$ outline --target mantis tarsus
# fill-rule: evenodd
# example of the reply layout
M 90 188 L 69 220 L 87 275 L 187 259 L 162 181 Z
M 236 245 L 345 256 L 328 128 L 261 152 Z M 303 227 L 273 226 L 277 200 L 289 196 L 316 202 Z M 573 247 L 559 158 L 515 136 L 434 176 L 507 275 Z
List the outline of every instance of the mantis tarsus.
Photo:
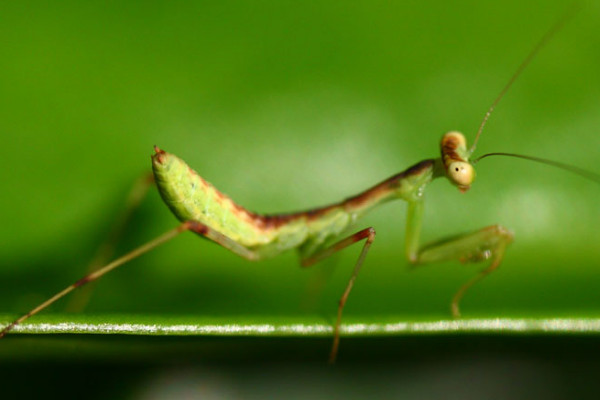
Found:
M 369 210 L 386 201 L 400 199 L 407 201 L 406 252 L 409 261 L 415 265 L 447 260 L 458 260 L 462 262 L 489 262 L 488 266 L 460 287 L 452 299 L 451 308 L 454 316 L 460 316 L 459 302 L 468 289 L 500 265 L 506 248 L 514 238 L 511 232 L 500 225 L 489 226 L 476 231 L 444 239 L 424 246 L 420 244 L 420 236 L 424 189 L 431 181 L 444 176 L 463 193 L 469 189 L 475 177 L 473 165 L 480 159 L 493 155 L 506 155 L 520 157 L 557 166 L 598 181 L 598 175 L 544 159 L 501 153 L 488 153 L 474 160 L 469 160 L 490 114 L 517 77 L 538 51 L 564 23 L 564 18 L 546 34 L 519 67 L 487 112 L 480 126 L 472 146 L 468 148 L 464 136 L 457 132 L 449 132 L 443 136 L 441 144 L 441 157 L 422 161 L 355 196 L 331 205 L 303 212 L 274 215 L 262 215 L 253 213 L 236 204 L 205 181 L 179 158 L 156 147 L 152 160 L 154 179 L 162 198 L 182 224 L 110 263 L 104 265 L 77 281 L 5 327 L 0 333 L 1 338 L 18 324 L 39 312 L 77 288 L 97 279 L 114 269 L 186 231 L 190 231 L 213 241 L 250 261 L 274 256 L 291 249 L 298 249 L 302 266 L 308 267 L 357 242 L 364 241 L 358 260 L 339 302 L 332 346 L 329 359 L 335 361 L 339 345 L 342 312 L 360 269 L 375 238 L 375 229 L 368 227 L 344 238 L 340 236 Z

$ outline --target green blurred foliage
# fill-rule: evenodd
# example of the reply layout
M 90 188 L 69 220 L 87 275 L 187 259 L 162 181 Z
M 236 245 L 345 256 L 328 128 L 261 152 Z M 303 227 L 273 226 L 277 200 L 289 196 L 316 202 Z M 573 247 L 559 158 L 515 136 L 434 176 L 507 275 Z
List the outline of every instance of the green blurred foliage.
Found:
M 446 2 L 324 2 L 304 4 L 262 1 L 230 4 L 218 2 L 60 2 L 17 2 L 1 5 L 0 90 L 0 131 L 3 139 L 0 247 L 0 313 L 22 313 L 84 273 L 87 261 L 108 230 L 132 181 L 149 168 L 153 144 L 186 159 L 202 176 L 250 210 L 271 213 L 310 208 L 347 197 L 419 161 L 437 155 L 439 138 L 447 130 L 461 130 L 472 138 L 486 110 L 524 57 L 570 4 L 564 1 Z M 478 180 L 465 196 L 445 182 L 435 182 L 428 191 L 423 237 L 426 241 L 496 223 L 510 227 L 517 235 L 500 270 L 468 293 L 462 305 L 464 317 L 598 316 L 600 309 L 599 185 L 551 168 L 522 161 L 497 158 L 478 164 Z M 330 321 L 359 249 L 356 245 L 316 270 L 336 267 L 323 290 L 310 290 L 320 272 L 300 270 L 294 253 L 253 265 L 189 233 L 103 279 L 85 312 L 151 315 L 205 315 L 268 315 L 320 315 Z M 479 145 L 479 152 L 510 151 L 559 160 L 596 171 L 600 140 L 600 37 L 598 5 L 589 3 L 539 54 L 506 96 L 492 116 Z M 356 227 L 374 226 L 379 234 L 346 308 L 347 315 L 367 321 L 397 315 L 399 320 L 418 318 L 447 318 L 450 299 L 457 287 L 481 267 L 450 263 L 424 267 L 409 274 L 403 252 L 405 204 L 394 202 L 374 211 Z M 154 192 L 136 215 L 119 249 L 121 253 L 174 226 L 175 221 Z M 63 302 L 51 308 L 55 314 L 64 311 Z

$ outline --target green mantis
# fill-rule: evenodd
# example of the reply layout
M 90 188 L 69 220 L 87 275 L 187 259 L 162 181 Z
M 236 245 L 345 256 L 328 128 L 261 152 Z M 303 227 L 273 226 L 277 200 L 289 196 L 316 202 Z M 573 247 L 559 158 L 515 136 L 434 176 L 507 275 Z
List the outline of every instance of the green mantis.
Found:
M 308 267 L 357 242 L 364 244 L 340 300 L 334 330 L 334 339 L 329 360 L 334 361 L 338 351 L 343 310 L 358 274 L 375 239 L 375 229 L 367 227 L 347 236 L 343 235 L 367 212 L 385 202 L 398 199 L 406 201 L 408 205 L 406 229 L 406 254 L 412 264 L 424 264 L 448 260 L 458 260 L 464 262 L 488 262 L 486 268 L 459 288 L 451 302 L 452 314 L 460 316 L 460 301 L 468 289 L 499 266 L 507 247 L 513 238 L 509 230 L 498 225 L 490 226 L 471 232 L 425 245 L 421 244 L 420 235 L 424 205 L 424 192 L 428 184 L 436 178 L 446 178 L 462 192 L 467 192 L 475 178 L 472 156 L 476 145 L 468 148 L 464 135 L 451 131 L 442 137 L 440 157 L 419 162 L 411 167 L 352 197 L 334 204 L 308 211 L 279 215 L 267 215 L 255 214 L 236 204 L 204 180 L 176 156 L 156 147 L 152 160 L 154 180 L 164 201 L 181 223 L 174 229 L 87 275 L 4 328 L 0 335 L 3 336 L 15 326 L 79 287 L 96 280 L 112 270 L 160 245 L 186 231 L 191 231 L 220 245 L 240 256 L 253 261 L 275 256 L 288 250 L 297 249 L 303 266 Z M 525 61 L 486 114 L 475 140 L 476 144 L 489 114 L 520 72 L 546 40 L 558 28 L 554 28 L 540 43 Z

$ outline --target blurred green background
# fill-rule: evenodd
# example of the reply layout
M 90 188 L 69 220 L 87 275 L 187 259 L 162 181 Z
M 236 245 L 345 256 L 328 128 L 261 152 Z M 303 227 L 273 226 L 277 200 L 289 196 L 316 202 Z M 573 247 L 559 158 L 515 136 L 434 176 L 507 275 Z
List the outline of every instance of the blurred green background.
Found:
M 89 259 L 111 225 L 132 182 L 149 167 L 153 144 L 182 157 L 205 178 L 251 211 L 270 213 L 305 209 L 345 198 L 425 158 L 437 157 L 439 137 L 448 130 L 462 130 L 471 140 L 486 110 L 532 47 L 571 4 L 563 1 L 447 2 L 322 2 L 317 3 L 267 2 L 229 3 L 191 2 L 23 2 L 1 5 L 0 91 L 0 131 L 3 138 L 0 249 L 0 312 L 5 319 L 26 311 L 81 275 Z M 461 306 L 465 318 L 600 317 L 599 185 L 558 170 L 518 160 L 497 158 L 478 164 L 478 180 L 465 196 L 441 180 L 428 188 L 423 239 L 427 241 L 496 223 L 512 228 L 517 237 L 500 269 L 468 293 Z M 231 322 L 297 318 L 326 323 L 333 321 L 337 301 L 360 248 L 345 251 L 314 271 L 300 269 L 294 253 L 257 264 L 249 263 L 189 233 L 103 279 L 80 320 L 98 323 L 97 315 L 165 323 L 173 316 L 231 317 Z M 600 7 L 589 2 L 539 54 L 496 109 L 485 129 L 478 152 L 509 151 L 559 160 L 598 172 L 597 160 L 600 143 Z M 403 252 L 405 204 L 392 202 L 369 214 L 356 228 L 375 226 L 378 235 L 345 310 L 349 321 L 364 322 L 448 319 L 450 298 L 459 286 L 481 267 L 448 263 L 424 267 L 409 273 Z M 114 340 L 117 350 L 139 345 L 151 353 L 156 347 L 142 339 L 101 339 L 89 336 L 14 336 L 0 342 L 0 356 L 4 365 L 23 361 L 92 360 L 119 362 L 124 353 L 135 361 L 137 353 L 106 352 L 104 340 Z M 330 340 L 300 339 L 247 342 L 233 338 L 215 347 L 230 362 L 256 346 L 267 354 L 293 352 L 293 359 L 324 360 Z M 138 213 L 119 248 L 121 253 L 175 226 L 175 220 L 153 191 Z M 368 358 L 361 346 L 376 346 L 374 363 L 409 345 L 428 350 L 424 342 L 375 338 L 342 340 L 341 360 Z M 198 337 L 191 347 L 199 360 L 215 358 L 211 339 Z M 36 321 L 69 319 L 62 301 Z M 310 289 L 321 271 L 336 268 L 318 294 Z M 162 345 L 179 355 L 177 337 Z M 439 350 L 451 338 L 442 336 L 430 347 Z M 344 381 L 324 379 L 319 385 L 332 388 Z M 527 352 L 531 342 L 509 348 Z M 548 342 L 549 347 L 571 344 Z

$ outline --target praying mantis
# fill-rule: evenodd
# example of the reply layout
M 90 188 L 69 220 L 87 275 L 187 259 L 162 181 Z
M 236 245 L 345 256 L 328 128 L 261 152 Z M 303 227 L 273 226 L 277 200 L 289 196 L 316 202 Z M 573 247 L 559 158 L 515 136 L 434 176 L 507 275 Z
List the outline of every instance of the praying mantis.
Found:
M 487 119 L 499 101 L 523 69 L 552 34 L 560 28 L 558 23 L 533 50 L 502 91 L 484 118 L 472 145 L 468 148 L 466 138 L 458 132 L 450 132 L 444 135 L 441 142 L 441 157 L 424 160 L 364 191 L 338 203 L 304 212 L 272 215 L 256 214 L 238 205 L 203 179 L 178 157 L 156 146 L 152 158 L 153 178 L 164 201 L 181 223 L 175 228 L 80 279 L 7 326 L 0 333 L 0 337 L 6 335 L 13 327 L 39 312 L 77 288 L 96 280 L 112 270 L 176 237 L 183 232 L 189 231 L 216 243 L 242 257 L 253 261 L 276 256 L 286 251 L 298 249 L 302 266 L 308 267 L 317 263 L 355 243 L 362 243 L 360 254 L 338 305 L 333 342 L 329 359 L 334 362 L 338 352 L 343 311 L 357 277 L 375 239 L 375 228 L 367 227 L 347 236 L 343 234 L 358 222 L 367 212 L 385 202 L 400 199 L 408 203 L 406 230 L 406 252 L 409 262 L 418 265 L 450 260 L 465 262 L 487 262 L 486 267 L 473 278 L 462 285 L 452 299 L 451 308 L 453 316 L 460 316 L 460 301 L 470 287 L 498 268 L 513 237 L 510 230 L 500 225 L 494 225 L 422 246 L 420 238 L 425 189 L 430 182 L 439 178 L 446 178 L 461 192 L 468 191 L 475 178 L 474 163 L 488 156 L 509 154 L 491 153 L 473 159 L 472 155 Z M 561 167 L 597 181 L 597 175 L 543 159 L 513 155 Z

